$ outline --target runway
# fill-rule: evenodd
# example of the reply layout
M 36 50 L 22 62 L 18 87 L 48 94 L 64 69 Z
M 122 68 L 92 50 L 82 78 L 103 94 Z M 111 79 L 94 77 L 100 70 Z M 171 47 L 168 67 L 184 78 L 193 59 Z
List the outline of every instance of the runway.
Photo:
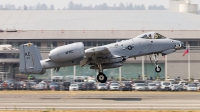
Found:
M 91 91 L 83 92 L 50 92 L 29 92 L 25 93 L 19 92 L 14 92 L 2 93 L 0 96 L 0 110 L 7 110 L 26 109 L 30 110 L 32 109 L 36 110 L 40 109 L 42 110 L 51 109 L 55 109 L 78 110 L 200 110 L 200 96 L 199 92 L 143 92 L 111 92 L 107 91 L 97 92 L 89 92 Z

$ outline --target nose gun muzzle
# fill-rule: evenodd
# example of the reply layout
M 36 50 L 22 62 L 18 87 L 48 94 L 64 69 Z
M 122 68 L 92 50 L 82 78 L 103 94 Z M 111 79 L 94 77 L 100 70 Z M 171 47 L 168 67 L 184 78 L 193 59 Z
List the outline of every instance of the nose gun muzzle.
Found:
M 182 42 L 178 42 L 175 46 L 176 51 L 177 50 L 182 49 L 184 49 L 184 43 Z

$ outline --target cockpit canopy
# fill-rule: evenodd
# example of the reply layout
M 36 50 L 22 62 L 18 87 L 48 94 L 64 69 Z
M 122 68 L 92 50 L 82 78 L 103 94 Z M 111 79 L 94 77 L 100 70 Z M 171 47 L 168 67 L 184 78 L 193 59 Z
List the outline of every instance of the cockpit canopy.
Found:
M 154 39 L 164 39 L 167 38 L 162 35 L 158 33 L 155 33 L 154 35 Z
M 147 33 L 142 35 L 141 34 L 140 38 L 147 39 L 164 39 L 167 38 L 162 35 L 158 33 Z

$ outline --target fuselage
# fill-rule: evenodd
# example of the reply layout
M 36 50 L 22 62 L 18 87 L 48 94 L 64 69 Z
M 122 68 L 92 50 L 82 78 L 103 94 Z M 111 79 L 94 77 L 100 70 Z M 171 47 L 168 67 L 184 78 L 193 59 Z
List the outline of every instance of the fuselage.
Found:
M 108 48 L 111 53 L 119 56 L 124 56 L 127 58 L 136 57 L 151 54 L 161 53 L 168 50 L 174 49 L 174 51 L 183 47 L 183 43 L 180 41 L 167 38 L 161 38 L 157 39 L 153 36 L 155 36 L 155 34 L 154 32 L 150 32 L 150 33 L 143 34 L 131 39 L 127 40 L 123 40 L 119 42 L 114 43 L 102 46 Z M 146 35 L 152 35 L 153 37 L 151 38 L 141 38 Z M 86 53 L 91 51 L 94 48 L 90 48 L 85 51 Z

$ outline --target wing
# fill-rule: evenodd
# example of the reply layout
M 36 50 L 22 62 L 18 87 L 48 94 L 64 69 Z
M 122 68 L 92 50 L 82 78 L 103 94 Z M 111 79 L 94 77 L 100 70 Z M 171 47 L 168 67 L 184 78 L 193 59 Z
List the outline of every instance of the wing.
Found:
M 102 56 L 104 53 L 104 55 L 107 54 L 111 54 L 111 53 L 107 47 L 101 46 L 103 47 L 96 47 L 85 50 L 86 57 L 90 57 L 95 56 L 95 57 Z
M 108 48 L 104 46 L 100 46 L 102 47 L 96 47 L 90 48 L 85 50 L 85 56 L 86 56 L 80 63 L 81 66 L 84 66 L 86 64 L 99 62 L 100 63 L 102 62 L 100 61 L 106 58 L 112 57 L 112 55 Z
M 113 48 L 109 48 L 105 46 L 101 46 L 99 47 L 95 47 L 85 50 L 85 57 L 80 63 L 81 66 L 84 66 L 85 64 L 92 65 L 91 68 L 91 69 L 93 68 L 97 68 L 95 67 L 97 64 L 101 64 L 103 69 L 112 68 L 118 67 L 123 65 L 122 64 L 126 59 L 125 60 L 124 56 L 116 55 L 118 54 L 113 54 L 111 49 Z

